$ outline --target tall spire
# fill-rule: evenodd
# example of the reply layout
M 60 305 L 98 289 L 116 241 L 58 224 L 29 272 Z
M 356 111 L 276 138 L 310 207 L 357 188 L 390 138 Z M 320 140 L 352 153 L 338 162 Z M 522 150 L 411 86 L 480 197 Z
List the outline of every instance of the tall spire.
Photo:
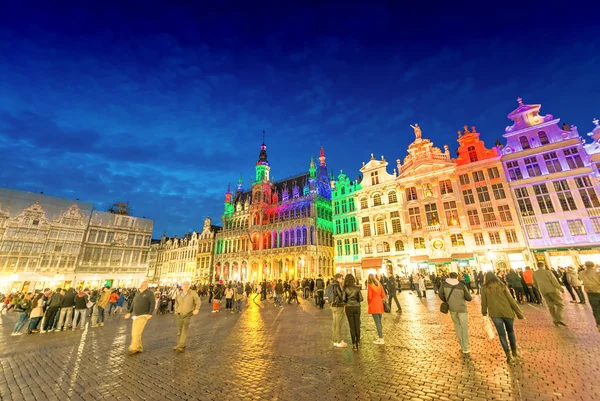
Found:
M 241 172 L 240 174 L 237 185 L 237 192 L 243 192 L 243 178 Z
M 309 171 L 309 175 L 311 179 L 314 179 L 316 176 L 316 167 L 315 162 L 313 157 L 311 157 L 310 160 Z
M 321 146 L 320 149 L 320 154 L 319 158 L 320 162 L 320 166 L 326 166 L 326 164 L 325 159 L 326 159 L 323 146 Z

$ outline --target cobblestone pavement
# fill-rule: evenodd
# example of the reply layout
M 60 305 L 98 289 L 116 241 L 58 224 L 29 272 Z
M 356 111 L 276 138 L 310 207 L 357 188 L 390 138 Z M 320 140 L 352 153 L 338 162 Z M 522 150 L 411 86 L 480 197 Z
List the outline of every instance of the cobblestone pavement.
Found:
M 13 313 L 0 319 L 0 400 L 349 400 L 600 400 L 600 334 L 596 330 L 589 306 L 567 304 L 566 318 L 569 328 L 555 328 L 545 307 L 523 305 L 526 320 L 516 322 L 517 338 L 524 360 L 512 366 L 507 365 L 498 339 L 489 340 L 483 330 L 478 297 L 470 304 L 470 335 L 472 354 L 467 358 L 460 353 L 449 316 L 439 313 L 439 302 L 430 290 L 426 301 L 404 291 L 400 296 L 404 314 L 391 313 L 384 316 L 385 347 L 373 344 L 376 334 L 372 318 L 362 309 L 362 350 L 334 349 L 330 340 L 331 312 L 327 309 L 318 311 L 312 300 L 280 309 L 267 302 L 246 304 L 243 314 L 210 313 L 210 304 L 203 302 L 200 314 L 193 319 L 187 351 L 181 355 L 173 351 L 176 329 L 173 315 L 156 316 L 149 321 L 144 336 L 144 353 L 133 356 L 126 355 L 131 323 L 119 317 L 109 317 L 104 327 L 83 330 L 10 337 L 16 318 Z M 343 336 L 350 342 L 346 325 Z

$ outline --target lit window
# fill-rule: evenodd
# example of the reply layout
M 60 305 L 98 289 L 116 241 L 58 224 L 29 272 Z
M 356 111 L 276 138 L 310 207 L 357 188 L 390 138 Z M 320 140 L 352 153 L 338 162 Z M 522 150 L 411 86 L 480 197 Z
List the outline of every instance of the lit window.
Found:
M 380 206 L 382 204 L 381 200 L 381 196 L 379 194 L 375 194 L 374 196 L 373 194 L 373 205 L 376 206 Z
M 437 205 L 434 203 L 430 203 L 432 204 L 428 204 L 424 205 L 426 216 L 428 226 L 438 225 L 439 223 L 439 217 L 437 211 Z
M 466 205 L 473 204 L 475 203 L 474 197 L 472 189 L 462 190 L 464 199 Z
M 543 155 L 544 160 L 549 173 L 553 173 L 560 172 L 562 171 L 562 167 L 558 158 L 557 153 L 558 152 L 550 152 Z
M 367 198 L 362 198 L 360 201 L 360 205 L 361 209 L 365 209 L 368 208 L 368 202 Z
M 409 187 L 411 188 L 406 188 L 406 195 L 407 201 L 414 201 L 418 200 L 416 188 L 414 187 Z
M 485 244 L 484 237 L 482 233 L 474 233 L 474 237 L 476 245 L 479 246 L 484 246 Z
M 600 217 L 593 217 L 591 218 L 590 218 L 592 225 L 593 228 L 595 233 L 600 233 Z
M 489 232 L 490 242 L 492 244 L 501 244 L 501 240 L 499 232 Z
M 472 226 L 479 226 L 480 224 L 480 220 L 479 215 L 477 210 L 470 210 L 466 213 L 468 213 L 469 224 Z
M 452 246 L 464 246 L 464 239 L 462 234 L 452 234 L 451 236 L 451 240 Z
M 572 236 L 579 235 L 583 235 L 587 234 L 585 228 L 581 219 L 577 219 L 575 220 L 567 220 L 568 226 Z
M 397 203 L 397 196 L 395 191 L 393 191 L 388 193 L 388 203 Z
M 542 238 L 541 231 L 538 224 L 534 224 L 524 225 L 529 239 L 537 239 Z
M 508 229 L 510 230 L 506 230 L 507 242 L 510 243 L 517 243 L 518 241 L 516 230 L 512 229 Z
M 461 174 L 459 178 L 461 186 L 462 185 L 466 185 L 470 183 L 470 180 L 468 174 Z
M 448 202 L 444 202 L 443 204 L 445 213 L 446 221 L 448 226 L 457 226 L 459 223 L 457 208 L 456 203 L 455 201 L 450 201 Z
M 550 237 L 562 237 L 563 233 L 559 222 L 547 222 L 546 224 L 546 228 Z
M 422 228 L 422 224 L 420 212 L 420 208 L 418 207 L 412 207 L 414 208 L 409 208 L 409 215 L 410 219 L 411 227 L 413 231 L 421 230 Z
M 450 180 L 444 180 L 439 182 L 440 192 L 442 195 L 447 194 L 453 193 L 453 191 L 452 184 Z
M 413 240 L 415 249 L 425 249 L 425 241 L 423 237 L 415 237 Z

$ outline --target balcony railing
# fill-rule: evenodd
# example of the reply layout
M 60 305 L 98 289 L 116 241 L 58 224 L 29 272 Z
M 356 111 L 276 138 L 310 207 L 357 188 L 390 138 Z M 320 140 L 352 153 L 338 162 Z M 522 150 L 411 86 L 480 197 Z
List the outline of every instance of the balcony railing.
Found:
M 484 227 L 487 228 L 496 228 L 501 227 L 501 224 L 497 221 L 493 220 L 495 221 L 485 221 L 484 223 Z

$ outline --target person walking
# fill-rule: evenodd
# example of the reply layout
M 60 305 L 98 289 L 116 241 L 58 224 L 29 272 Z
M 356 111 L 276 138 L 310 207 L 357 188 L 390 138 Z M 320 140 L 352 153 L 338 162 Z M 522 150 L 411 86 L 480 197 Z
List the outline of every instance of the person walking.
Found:
M 382 316 L 384 312 L 384 308 L 383 304 L 386 295 L 382 284 L 377 280 L 373 274 L 369 274 L 368 279 L 367 293 L 368 309 L 368 314 L 372 315 L 378 334 L 378 339 L 373 342 L 376 344 L 383 345 L 384 343 L 382 323 Z M 395 280 L 391 274 L 388 280 L 388 292 L 392 293 L 389 288 L 390 281 Z
M 420 292 L 421 293 L 423 298 L 426 298 L 427 289 L 426 287 L 425 280 L 425 276 L 421 274 L 419 275 L 418 284 Z
M 529 266 L 526 266 L 525 270 L 522 275 L 523 279 L 526 284 L 526 291 L 530 294 L 529 298 L 532 300 L 529 302 L 534 302 L 541 305 L 541 297 L 540 293 L 538 289 L 534 284 L 533 273 L 534 273 Z
M 507 276 L 507 281 L 509 289 L 511 288 L 514 290 L 517 301 L 521 304 L 523 304 L 523 296 L 524 292 L 521 277 L 516 273 L 514 269 L 510 269 L 510 270 Z
M 234 310 L 231 312 L 236 311 L 239 313 L 243 312 L 242 311 L 242 304 L 244 292 L 244 287 L 242 283 L 238 282 L 236 287 L 236 291 L 234 303 Z
M 401 313 L 402 309 L 399 302 L 397 298 L 397 292 L 398 288 L 397 286 L 397 282 L 392 273 L 390 273 L 389 276 L 387 283 L 387 291 L 388 301 L 391 311 L 392 301 L 393 300 L 394 300 L 397 307 L 397 313 Z
M 196 291 L 190 290 L 190 281 L 186 281 L 182 283 L 182 288 L 176 296 L 175 307 L 175 313 L 177 317 L 177 343 L 173 350 L 181 353 L 185 351 L 190 322 L 191 323 L 192 316 L 196 316 L 199 312 L 201 301 Z
M 28 334 L 38 333 L 37 329 L 40 321 L 44 314 L 43 307 L 44 309 L 44 293 L 38 293 L 35 297 L 32 303 L 30 314 L 30 321 L 28 327 Z
M 571 286 L 567 270 L 559 266 L 558 271 L 559 269 L 560 278 L 557 278 L 564 286 L 571 297 L 572 299 L 571 303 L 578 303 L 575 293 L 572 286 Z
M 109 286 L 105 286 L 101 294 L 98 299 L 96 306 L 97 310 L 97 319 L 94 325 L 92 323 L 92 327 L 104 326 L 105 311 L 108 307 L 109 301 L 111 294 Z
M 468 332 L 468 313 L 465 301 L 471 301 L 472 297 L 466 286 L 458 281 L 458 274 L 455 272 L 451 272 L 446 280 L 441 285 L 438 295 L 442 301 L 447 302 L 449 306 L 449 312 L 454 325 L 455 331 L 463 354 L 470 354 Z
M 541 294 L 547 304 L 555 326 L 568 326 L 563 322 L 564 308 L 564 304 L 561 295 L 565 290 L 559 283 L 552 271 L 548 270 L 543 262 L 539 262 L 538 265 L 538 269 L 533 274 L 533 285 Z
M 514 329 L 514 319 L 515 315 L 520 319 L 524 319 L 524 315 L 513 297 L 504 283 L 503 284 L 493 272 L 487 272 L 485 275 L 485 283 L 482 291 L 481 306 L 482 314 L 484 317 L 489 315 L 496 328 L 501 344 L 506 356 L 508 363 L 512 363 L 516 357 L 519 357 Z
M 343 281 L 343 274 L 337 273 L 334 278 L 325 291 L 328 301 L 331 305 L 332 317 L 332 334 L 333 346 L 337 348 L 342 348 L 347 347 L 348 344 L 343 341 L 341 337 L 341 329 L 344 312 L 343 293 L 342 287 Z
M 126 315 L 123 317 L 126 319 L 132 318 L 132 338 L 128 354 L 130 355 L 134 355 L 143 351 L 142 340 L 142 335 L 148 320 L 152 319 L 152 314 L 154 310 L 154 294 L 148 288 L 148 281 L 143 281 L 140 285 L 139 289 L 136 293 Z
M 568 282 L 578 295 L 580 304 L 586 304 L 585 298 L 582 287 L 583 284 L 581 280 L 577 271 L 570 265 L 567 270 L 564 274 L 566 274 L 568 278 Z
M 344 288 L 342 296 L 342 300 L 345 305 L 345 312 L 348 320 L 353 346 L 353 350 L 357 351 L 359 350 L 360 340 L 361 311 L 360 304 L 363 300 L 362 294 L 360 289 L 356 284 L 354 276 L 350 274 L 346 274 L 344 281 Z
M 325 283 L 323 279 L 321 274 L 319 274 L 317 278 L 314 282 L 314 286 L 316 289 L 316 302 L 317 306 L 321 309 L 324 309 L 324 295 Z
M 119 295 L 116 290 L 113 290 L 110 295 L 109 300 L 109 305 L 108 314 L 109 316 L 116 312 L 118 299 L 119 299 Z
M 585 261 L 585 270 L 580 273 L 579 275 L 582 281 L 586 292 L 587 292 L 589 304 L 591 305 L 598 331 L 600 332 L 600 273 L 597 265 L 590 261 Z
M 279 307 L 283 307 L 283 295 L 284 291 L 282 281 L 280 278 L 274 288 L 275 294 L 275 305 Z

